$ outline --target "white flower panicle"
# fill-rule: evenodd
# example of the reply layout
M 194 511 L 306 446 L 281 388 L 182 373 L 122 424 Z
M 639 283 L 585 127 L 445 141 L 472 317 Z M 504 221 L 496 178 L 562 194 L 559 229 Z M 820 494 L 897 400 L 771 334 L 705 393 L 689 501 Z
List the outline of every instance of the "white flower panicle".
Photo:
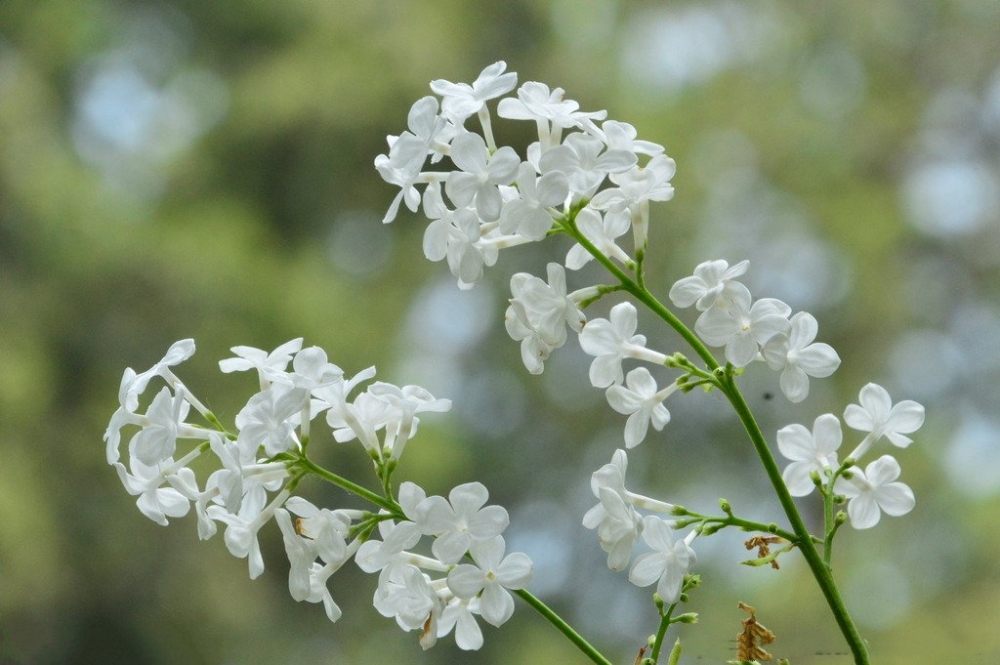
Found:
M 398 488 L 398 505 L 389 496 L 380 513 L 353 509 L 323 510 L 291 492 L 313 463 L 305 457 L 311 421 L 324 414 L 336 442 L 358 441 L 382 475 L 392 472 L 408 442 L 417 432 L 419 413 L 449 411 L 451 403 L 419 387 L 374 382 L 352 397 L 362 382 L 373 379 L 374 367 L 349 378 L 317 347 L 304 348 L 298 338 L 268 352 L 248 347 L 234 347 L 235 357 L 219 362 L 222 372 L 256 371 L 260 389 L 235 416 L 235 433 L 227 432 L 170 369 L 194 354 L 194 342 L 188 339 L 173 345 L 164 358 L 146 372 L 124 371 L 118 405 L 105 434 L 106 456 L 142 513 L 162 526 L 188 513 L 194 504 L 200 539 L 210 539 L 223 524 L 225 546 L 235 557 L 247 559 L 250 578 L 261 576 L 265 567 L 257 535 L 273 519 L 279 527 L 290 564 L 288 587 L 293 600 L 322 604 L 330 621 L 337 621 L 342 613 L 328 587 L 329 578 L 351 559 L 364 571 L 380 573 L 374 607 L 406 630 L 418 631 L 424 649 L 453 631 L 460 649 L 478 649 L 484 643 L 475 616 L 499 627 L 514 611 L 509 591 L 523 588 L 530 580 L 534 565 L 524 553 L 506 553 L 502 534 L 510 522 L 507 510 L 488 504 L 488 490 L 480 483 L 459 484 L 447 497 L 429 496 L 419 486 L 407 481 Z M 562 325 L 580 325 L 577 311 L 556 278 L 550 299 L 562 293 Z M 190 464 L 204 454 L 220 464 L 201 486 Z M 139 400 L 157 375 L 167 384 L 154 394 L 144 414 Z M 136 430 L 129 440 L 127 466 L 120 461 L 120 445 L 124 429 Z M 205 427 L 187 422 L 191 408 L 205 416 Z M 194 442 L 190 449 L 177 459 L 181 441 Z M 414 549 L 429 538 L 423 554 Z M 458 564 L 467 555 L 475 564 Z M 376 527 L 381 539 L 368 537 Z M 395 513 L 387 512 L 386 505 L 397 505 Z
M 482 267 L 494 264 L 499 249 L 542 240 L 559 220 L 569 219 L 572 211 L 584 235 L 624 265 L 634 260 L 613 241 L 633 226 L 638 250 L 645 246 L 649 201 L 668 201 L 673 195 L 674 162 L 663 154 L 663 146 L 637 139 L 634 126 L 606 119 L 606 111 L 582 112 L 577 102 L 565 98 L 563 89 L 527 81 L 510 97 L 517 83 L 516 73 L 505 73 L 506 65 L 502 60 L 484 69 L 472 85 L 436 80 L 429 87 L 440 99 L 425 96 L 411 108 L 408 132 L 388 138 L 389 153 L 377 156 L 374 165 L 385 181 L 401 188 L 383 221 L 393 222 L 402 201 L 414 212 L 421 209 L 432 222 L 425 233 L 425 256 L 434 261 L 445 259 L 462 288 L 468 288 L 482 277 Z M 496 147 L 492 129 L 492 117 L 487 102 L 503 97 L 497 103 L 497 116 L 509 120 L 535 122 L 539 139 L 526 148 L 522 157 L 510 146 Z M 573 250 L 565 265 L 574 270 L 587 261 L 585 248 Z M 424 170 L 427 163 L 438 164 L 442 155 L 450 158 L 455 170 Z M 466 128 L 466 120 L 476 114 L 480 132 Z M 447 203 L 439 191 L 443 182 Z
M 698 310 L 693 333 L 646 288 L 643 268 L 648 244 L 650 201 L 671 201 L 676 165 L 659 144 L 640 140 L 631 124 L 606 119 L 606 111 L 585 112 L 561 90 L 535 81 L 520 85 L 502 60 L 486 67 L 470 85 L 439 79 L 409 110 L 405 132 L 387 137 L 388 152 L 375 158 L 375 168 L 385 181 L 399 188 L 382 221 L 393 222 L 402 205 L 427 217 L 422 250 L 431 261 L 446 261 L 460 288 L 472 288 L 497 261 L 500 250 L 564 234 L 573 240 L 562 263 L 548 262 L 545 279 L 522 271 L 512 276 L 504 324 L 530 374 L 541 374 L 551 353 L 576 332 L 582 351 L 590 357 L 589 380 L 625 420 L 624 448 L 633 449 L 672 419 L 665 400 L 698 387 L 726 393 L 769 470 L 774 466 L 734 379 L 756 361 L 779 373 L 778 386 L 791 403 L 807 398 L 811 379 L 829 377 L 841 364 L 835 349 L 817 340 L 817 319 L 775 298 L 757 298 L 739 279 L 748 272 L 748 262 L 705 261 L 668 290 L 673 306 Z M 199 539 L 211 539 L 222 524 L 228 552 L 246 560 L 251 580 L 265 572 L 258 534 L 274 519 L 289 559 L 288 590 L 294 601 L 321 604 L 331 622 L 342 616 L 328 583 L 348 561 L 378 577 L 372 607 L 406 631 L 414 631 L 425 650 L 450 633 L 461 650 L 479 649 L 484 642 L 479 620 L 499 627 L 512 617 L 515 591 L 537 609 L 545 606 L 525 591 L 535 569 L 527 554 L 506 551 L 507 509 L 489 503 L 488 489 L 478 481 L 460 484 L 445 496 L 430 496 L 413 481 L 394 486 L 390 479 L 425 413 L 449 411 L 452 403 L 421 388 L 374 381 L 374 366 L 349 377 L 319 347 L 305 347 L 299 337 L 268 351 L 239 345 L 218 366 L 223 373 L 253 371 L 258 386 L 227 429 L 193 394 L 172 369 L 195 354 L 194 340 L 180 340 L 146 372 L 125 369 L 119 388 L 119 403 L 104 434 L 106 458 L 142 513 L 162 526 L 195 510 Z M 720 501 L 725 517 L 703 515 L 626 489 L 627 453 L 621 448 L 590 479 L 596 503 L 583 515 L 582 526 L 595 532 L 611 571 L 626 571 L 631 584 L 656 587 L 660 616 L 696 585 L 694 539 L 730 526 L 766 533 L 756 565 L 775 564 L 777 555 L 795 548 L 814 558 L 821 542 L 828 563 L 834 532 L 849 519 L 855 529 L 873 528 L 883 515 L 902 516 L 916 504 L 896 459 L 886 454 L 860 468 L 857 463 L 883 438 L 903 449 L 924 422 L 924 407 L 908 399 L 894 404 L 885 388 L 869 383 L 843 414 L 844 423 L 865 435 L 843 463 L 837 459 L 844 435 L 839 417 L 821 414 L 810 428 L 795 423 L 777 430 L 777 448 L 790 462 L 774 486 L 796 532 L 735 517 L 727 500 Z M 700 368 L 680 353 L 668 355 L 648 346 L 631 302 L 614 303 L 607 316 L 588 319 L 582 309 L 614 292 L 633 296 L 688 341 L 704 365 Z M 381 494 L 320 467 L 308 454 L 320 447 L 313 423 L 325 424 L 334 443 L 351 445 L 371 459 Z M 316 475 L 375 506 L 368 509 L 318 507 L 294 493 L 307 475 Z M 809 495 L 816 488 L 823 497 L 826 532 L 821 540 L 805 532 L 788 498 Z M 495 142 L 491 109 L 500 119 L 534 122 L 538 137 L 521 152 Z M 596 259 L 617 282 L 569 290 L 566 270 L 577 271 Z M 191 464 L 202 456 L 217 466 L 201 484 Z M 682 373 L 661 387 L 646 364 Z M 164 385 L 152 390 L 143 410 L 141 397 L 158 377 Z M 704 345 L 723 349 L 725 367 Z M 129 432 L 126 462 L 120 446 L 125 430 Z M 782 550 L 769 554 L 767 544 L 783 542 Z M 188 422 L 196 413 L 205 424 Z M 816 576 L 825 589 L 833 582 Z

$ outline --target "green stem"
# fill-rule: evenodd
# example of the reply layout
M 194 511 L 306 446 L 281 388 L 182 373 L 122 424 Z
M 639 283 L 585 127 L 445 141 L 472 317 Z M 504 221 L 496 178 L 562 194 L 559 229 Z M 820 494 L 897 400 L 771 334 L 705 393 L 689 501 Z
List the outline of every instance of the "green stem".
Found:
M 331 483 L 348 491 L 380 507 L 402 519 L 406 519 L 396 503 L 366 488 L 329 471 L 321 467 L 305 457 L 299 457 L 296 462 L 299 467 L 317 475 Z
M 600 665 L 612 665 L 611 661 L 607 659 L 578 633 L 564 620 L 543 602 L 525 589 L 521 589 L 514 592 L 546 619 L 584 653 L 591 661 Z
M 661 617 L 661 621 L 654 639 L 654 643 L 650 658 L 653 663 L 657 663 L 664 639 L 667 631 L 671 623 L 671 615 L 678 604 L 674 603 L 668 607 L 666 611 Z
M 717 525 L 721 527 L 734 526 L 745 532 L 752 532 L 769 533 L 780 537 L 787 541 L 794 543 L 798 542 L 798 535 L 781 528 L 773 523 L 762 523 L 737 517 L 731 513 L 724 516 L 705 515 L 691 511 L 681 506 L 676 506 L 673 514 L 692 519 L 678 520 L 678 528 L 682 528 L 692 524 L 701 523 Z
M 834 512 L 834 496 L 832 492 L 832 482 L 831 480 L 829 491 L 823 492 L 824 508 L 824 538 L 823 559 L 824 563 L 828 568 L 831 566 L 833 537 L 835 531 L 834 526 L 835 513 Z

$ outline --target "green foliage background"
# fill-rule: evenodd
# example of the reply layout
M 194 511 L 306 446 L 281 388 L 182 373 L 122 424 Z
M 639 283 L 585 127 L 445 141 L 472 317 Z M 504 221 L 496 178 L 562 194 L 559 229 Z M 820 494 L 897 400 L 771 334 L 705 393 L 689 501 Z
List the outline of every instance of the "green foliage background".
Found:
M 586 359 L 570 341 L 536 378 L 527 375 L 501 325 L 509 275 L 565 256 L 560 240 L 506 253 L 477 289 L 459 294 L 445 268 L 421 257 L 422 220 L 405 213 L 389 228 L 378 222 L 395 193 L 371 166 L 432 78 L 470 82 L 484 66 L 503 58 L 520 77 L 566 88 L 568 97 L 639 127 L 640 137 L 662 143 L 678 163 L 675 201 L 654 207 L 649 281 L 661 294 L 705 258 L 751 259 L 750 289 L 813 312 L 844 365 L 797 409 L 774 398 L 775 376 L 757 367 L 743 381 L 767 432 L 844 408 L 868 380 L 927 405 L 928 421 L 911 448 L 897 455 L 918 500 L 916 511 L 868 532 L 843 531 L 835 570 L 881 665 L 921 662 L 994 663 L 1000 655 L 1000 528 L 1000 305 L 1000 6 L 993 0 L 883 0 L 873 3 L 579 1 L 429 2 L 4 0 L 0 5 L 0 656 L 13 663 L 581 663 L 583 659 L 523 604 L 502 631 L 485 628 L 486 647 L 464 655 L 447 638 L 428 653 L 369 606 L 375 582 L 350 567 L 330 581 L 345 618 L 331 626 L 318 606 L 293 603 L 286 590 L 287 567 L 276 528 L 263 536 L 267 571 L 254 583 L 218 538 L 199 543 L 192 515 L 162 529 L 141 516 L 104 460 L 102 436 L 124 367 L 146 368 L 175 340 L 194 336 L 200 352 L 180 370 L 185 382 L 229 422 L 254 385 L 216 370 L 236 344 L 268 348 L 302 335 L 351 374 L 374 363 L 385 381 L 426 384 L 419 368 L 433 366 L 456 410 L 425 423 L 400 472 L 436 494 L 477 478 L 512 512 L 511 543 L 539 562 L 534 589 L 618 662 L 629 662 L 656 623 L 648 595 L 608 570 L 594 538 L 578 524 L 590 503 L 588 478 L 620 445 L 623 421 L 586 382 Z M 794 555 L 779 570 L 743 568 L 739 533 L 698 543 L 704 585 L 690 604 L 704 621 L 685 630 L 686 663 L 720 663 L 731 657 L 743 599 L 779 637 L 772 651 L 798 665 L 848 663 L 827 610 Z M 724 495 L 739 513 L 766 521 L 779 514 L 733 418 L 717 400 L 689 397 L 668 403 L 675 420 L 631 455 L 630 484 L 640 491 L 707 511 Z M 369 471 L 359 451 L 331 446 L 328 462 L 363 481 Z M 344 495 L 313 485 L 306 494 L 331 506 L 342 505 Z M 647 326 L 652 346 L 672 353 L 675 339 Z M 443 308 L 456 318 L 434 328 L 426 316 Z M 496 124 L 519 150 L 527 134 Z M 600 273 L 584 270 L 571 287 L 595 282 Z

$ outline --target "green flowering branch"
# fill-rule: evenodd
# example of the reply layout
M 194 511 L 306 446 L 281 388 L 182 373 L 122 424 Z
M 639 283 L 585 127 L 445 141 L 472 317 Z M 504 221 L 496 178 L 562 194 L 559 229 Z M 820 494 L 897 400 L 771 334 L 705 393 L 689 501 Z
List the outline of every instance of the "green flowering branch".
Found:
M 727 397 L 744 427 L 792 529 L 784 537 L 797 546 L 802 553 L 855 659 L 856 665 L 869 665 L 870 661 L 865 644 L 848 610 L 828 565 L 829 545 L 824 556 L 815 547 L 814 541 L 791 496 L 765 438 L 750 408 L 735 381 L 735 374 L 730 367 L 723 367 L 697 335 L 651 293 L 638 278 L 634 279 L 602 252 L 576 228 L 572 213 L 556 223 L 620 281 L 623 290 L 629 293 L 672 328 L 704 362 L 708 371 L 704 376 Z M 834 530 L 828 524 L 828 536 Z

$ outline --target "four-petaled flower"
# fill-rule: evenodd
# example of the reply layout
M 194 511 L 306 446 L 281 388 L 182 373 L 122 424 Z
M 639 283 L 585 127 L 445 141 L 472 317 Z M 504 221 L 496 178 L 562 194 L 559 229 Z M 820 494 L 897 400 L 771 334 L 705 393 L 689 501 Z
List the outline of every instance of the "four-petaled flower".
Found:
M 480 112 L 488 100 L 496 98 L 513 90 L 517 81 L 517 74 L 512 72 L 504 73 L 506 66 L 505 61 L 499 61 L 483 69 L 477 78 L 471 85 L 463 83 L 453 83 L 443 79 L 434 80 L 430 84 L 431 90 L 442 97 L 442 111 L 454 122 L 461 125 L 467 117 Z
M 658 386 L 649 371 L 642 366 L 629 372 L 625 379 L 625 386 L 613 385 L 606 390 L 606 397 L 610 406 L 619 413 L 629 415 L 625 428 L 624 436 L 627 448 L 631 449 L 643 441 L 651 423 L 657 431 L 661 431 L 670 420 L 670 414 L 662 402 L 679 387 L 674 382 L 662 391 L 658 391 Z
M 238 346 L 231 349 L 237 357 L 219 361 L 220 370 L 225 373 L 255 369 L 258 373 L 262 390 L 266 389 L 273 381 L 280 380 L 285 375 L 285 371 L 292 358 L 302 347 L 303 338 L 297 338 L 281 345 L 271 352 L 247 346 Z
M 637 311 L 631 303 L 625 302 L 614 306 L 611 311 L 608 319 L 594 319 L 586 324 L 580 334 L 580 344 L 585 353 L 595 356 L 590 368 L 589 374 L 592 385 L 598 388 L 606 388 L 613 384 L 620 384 L 623 379 L 622 360 L 626 357 L 636 358 L 657 364 L 664 364 L 667 356 L 645 348 L 646 337 L 634 333 L 637 327 Z
M 810 474 L 817 473 L 822 480 L 824 475 L 837 467 L 836 452 L 842 443 L 842 432 L 840 420 L 831 414 L 824 414 L 815 419 L 812 432 L 808 431 L 804 426 L 797 424 L 787 426 L 777 431 L 777 443 L 780 453 L 792 461 L 783 471 L 783 478 L 791 496 L 806 496 L 816 487 Z
M 744 260 L 730 267 L 725 260 L 714 260 L 701 263 L 696 267 L 692 276 L 683 278 L 674 284 L 667 295 L 676 306 L 684 308 L 695 305 L 698 310 L 703 312 L 717 306 L 725 307 L 739 282 L 735 282 L 734 278 L 742 275 L 748 270 L 748 261 Z
M 849 427 L 868 433 L 855 450 L 851 453 L 850 457 L 857 460 L 869 450 L 881 437 L 885 437 L 894 445 L 901 448 L 907 447 L 912 441 L 906 434 L 914 433 L 922 426 L 925 415 L 924 407 L 915 401 L 905 400 L 893 405 L 888 392 L 878 384 L 870 383 L 862 388 L 859 397 L 860 405 L 852 404 L 847 407 L 844 413 L 844 419 Z
M 704 312 L 696 321 L 695 330 L 707 344 L 714 346 L 725 346 L 725 359 L 737 367 L 744 367 L 757 358 L 760 347 L 776 334 L 788 332 L 790 324 L 788 319 L 792 309 L 782 301 L 771 298 L 760 299 L 753 303 L 750 291 L 743 284 L 732 283 L 726 307 L 713 307 Z
M 835 350 L 826 343 L 813 343 L 818 331 L 817 320 L 808 312 L 800 312 L 791 317 L 789 333 L 777 333 L 767 341 L 761 350 L 762 355 L 771 369 L 780 372 L 779 385 L 782 391 L 791 402 L 796 403 L 805 399 L 809 391 L 809 377 L 824 378 L 831 375 L 839 366 L 841 361 Z
M 504 556 L 505 542 L 501 535 L 486 541 L 472 541 L 470 551 L 475 564 L 460 564 L 450 571 L 447 578 L 449 587 L 456 596 L 467 599 L 478 595 L 480 599 L 480 615 L 489 623 L 498 627 L 507 621 L 513 613 L 514 605 L 509 589 L 517 590 L 525 587 L 530 581 L 533 571 L 533 564 L 526 554 L 515 552 Z
M 491 222 L 499 219 L 502 206 L 502 198 L 498 189 L 498 185 L 508 185 L 515 180 L 520 162 L 519 158 L 512 148 L 504 146 L 491 155 L 488 150 L 483 138 L 473 132 L 464 132 L 452 140 L 451 160 L 462 170 L 451 172 L 446 180 L 445 191 L 453 203 L 458 207 L 474 206 L 478 217 L 484 221 Z
M 696 561 L 696 555 L 689 545 L 697 535 L 697 531 L 692 531 L 685 538 L 675 541 L 672 535 L 673 524 L 656 516 L 646 516 L 643 521 L 643 540 L 654 550 L 637 556 L 629 575 L 629 581 L 638 586 L 647 586 L 657 582 L 657 593 L 666 605 L 678 602 L 684 578 L 690 568 Z
M 429 497 L 416 506 L 421 516 L 419 526 L 424 534 L 436 536 L 432 548 L 433 555 L 444 564 L 455 564 L 467 553 L 474 542 L 489 540 L 501 534 L 510 523 L 507 510 L 500 506 L 484 506 L 488 498 L 488 491 L 482 483 L 474 482 L 460 485 L 451 490 L 447 500 L 440 496 Z
M 875 526 L 880 520 L 880 513 L 884 512 L 891 516 L 901 516 L 911 511 L 915 504 L 914 495 L 910 487 L 901 482 L 895 482 L 902 472 L 898 463 L 891 455 L 885 455 L 865 466 L 864 473 L 859 469 L 850 469 L 851 478 L 843 477 L 839 478 L 834 485 L 834 491 L 848 498 L 847 512 L 853 527 L 857 529 L 865 529 Z
M 504 234 L 518 234 L 534 240 L 541 240 L 553 226 L 553 215 L 548 212 L 548 208 L 558 205 L 565 201 L 569 191 L 569 184 L 565 174 L 558 171 L 547 173 L 540 177 L 536 174 L 534 166 L 527 162 L 523 162 L 518 169 L 517 184 L 518 198 L 511 200 L 504 206 L 499 219 L 499 229 Z

